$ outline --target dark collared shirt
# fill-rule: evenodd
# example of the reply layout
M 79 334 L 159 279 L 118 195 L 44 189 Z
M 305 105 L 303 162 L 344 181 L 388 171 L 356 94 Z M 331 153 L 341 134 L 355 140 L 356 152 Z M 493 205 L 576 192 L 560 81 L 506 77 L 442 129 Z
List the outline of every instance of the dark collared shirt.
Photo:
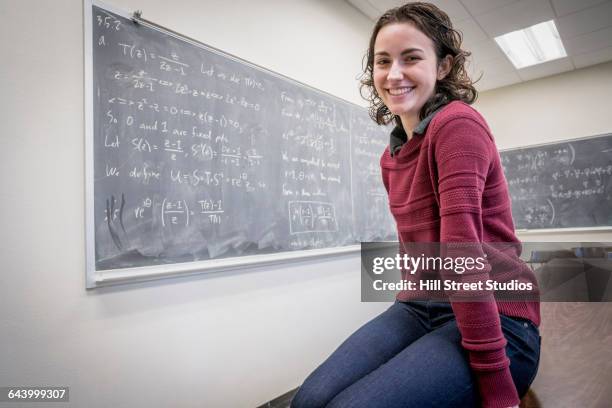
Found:
M 393 130 L 390 135 L 389 151 L 392 158 L 396 152 L 407 142 L 407 135 L 403 128 L 397 125 Z M 440 105 L 437 109 L 422 120 L 417 124 L 413 130 L 413 136 L 416 134 L 420 135 L 424 134 L 429 124 L 434 117 L 445 105 Z

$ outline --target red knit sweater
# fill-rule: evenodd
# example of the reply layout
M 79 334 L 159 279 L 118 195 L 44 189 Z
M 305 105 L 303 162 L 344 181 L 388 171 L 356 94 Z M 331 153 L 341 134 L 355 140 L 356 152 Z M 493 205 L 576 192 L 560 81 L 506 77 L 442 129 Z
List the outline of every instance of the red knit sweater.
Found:
M 459 242 L 480 243 L 487 242 L 518 243 L 514 228 L 507 185 L 492 134 L 483 117 L 472 107 L 460 101 L 453 101 L 436 113 L 423 135 L 415 134 L 392 157 L 387 147 L 381 158 L 382 177 L 389 196 L 389 205 L 397 224 L 400 242 Z M 505 353 L 506 340 L 501 329 L 499 314 L 527 318 L 539 326 L 540 320 L 539 301 L 498 301 L 492 292 L 479 294 L 479 301 L 461 302 L 450 300 L 462 338 L 462 345 L 469 353 L 470 365 L 477 380 L 483 407 L 502 408 L 518 405 L 519 398 L 509 370 L 509 361 Z M 528 267 L 491 268 L 489 264 L 482 273 L 493 279 L 504 282 L 514 279 L 538 285 L 535 277 Z M 417 291 L 403 291 L 398 294 L 398 300 L 405 301 L 423 296 Z M 408 278 L 418 280 L 418 274 Z M 474 278 L 465 273 L 465 279 Z

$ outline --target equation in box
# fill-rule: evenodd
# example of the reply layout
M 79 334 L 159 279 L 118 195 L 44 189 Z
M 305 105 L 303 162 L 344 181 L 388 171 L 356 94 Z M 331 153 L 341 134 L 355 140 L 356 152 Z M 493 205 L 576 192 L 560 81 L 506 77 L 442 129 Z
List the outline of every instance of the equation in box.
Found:
M 290 225 L 290 234 L 294 234 L 314 232 L 338 232 L 338 227 L 335 212 L 335 208 L 332 203 L 315 201 L 289 201 L 288 205 Z

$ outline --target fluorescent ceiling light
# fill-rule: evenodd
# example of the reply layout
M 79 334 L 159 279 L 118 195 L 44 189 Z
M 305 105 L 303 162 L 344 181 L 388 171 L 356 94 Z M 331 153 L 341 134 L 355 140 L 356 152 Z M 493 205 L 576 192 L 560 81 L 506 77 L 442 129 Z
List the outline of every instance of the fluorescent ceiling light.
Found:
M 560 37 L 553 20 L 551 20 L 524 29 L 511 32 L 494 38 L 495 40 L 517 69 L 526 67 L 557 59 L 562 58 L 567 56 Z

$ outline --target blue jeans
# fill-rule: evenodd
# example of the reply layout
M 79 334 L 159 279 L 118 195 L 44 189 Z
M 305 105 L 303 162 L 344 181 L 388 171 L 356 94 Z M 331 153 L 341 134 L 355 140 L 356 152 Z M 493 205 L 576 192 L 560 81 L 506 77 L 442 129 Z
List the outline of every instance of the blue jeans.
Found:
M 469 363 L 467 352 L 461 345 L 461 338 L 450 303 L 426 301 L 396 302 L 387 310 L 360 328 L 341 344 L 338 349 L 311 374 L 300 388 L 291 403 L 291 408 L 370 408 L 449 407 L 466 408 L 480 406 L 479 394 Z M 536 374 L 539 362 L 541 338 L 537 327 L 529 320 L 500 315 L 502 330 L 507 340 L 506 353 L 510 361 L 510 371 L 520 397 L 526 393 Z

